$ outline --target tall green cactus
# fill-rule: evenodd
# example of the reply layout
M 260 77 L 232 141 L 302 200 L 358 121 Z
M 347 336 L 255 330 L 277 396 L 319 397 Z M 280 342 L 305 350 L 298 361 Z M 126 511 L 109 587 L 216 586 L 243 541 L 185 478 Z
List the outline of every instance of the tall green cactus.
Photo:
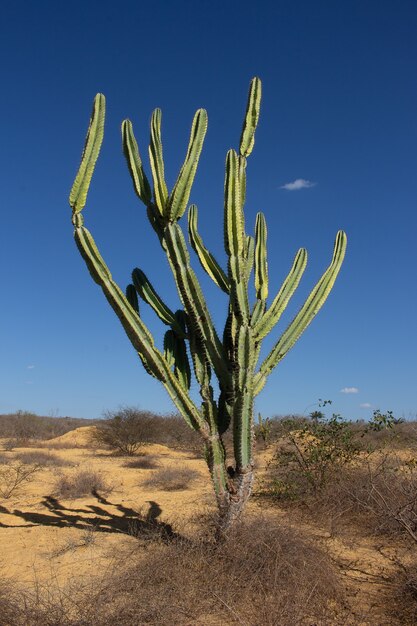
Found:
M 203 269 L 227 297 L 227 317 L 222 337 L 217 333 L 197 277 L 191 266 L 189 249 L 179 221 L 186 211 L 207 127 L 207 112 L 198 109 L 193 121 L 187 153 L 171 193 L 165 181 L 161 131 L 161 111 L 157 108 L 152 115 L 149 154 L 153 187 L 146 176 L 131 122 L 126 119 L 122 125 L 123 149 L 136 194 L 146 207 L 149 220 L 168 259 L 183 308 L 175 312 L 165 304 L 143 272 L 137 268 L 133 270 L 131 282 L 124 293 L 114 281 L 89 232 L 83 225 L 83 209 L 104 133 L 105 99 L 101 93 L 96 96 L 80 167 L 70 194 L 75 240 L 93 278 L 101 287 L 109 303 L 116 313 L 147 371 L 164 385 L 175 405 L 191 428 L 199 432 L 205 444 L 207 462 L 211 473 L 219 509 L 219 528 L 222 533 L 239 517 L 251 492 L 253 477 L 253 400 L 263 387 L 270 373 L 291 348 L 321 308 L 332 288 L 342 264 L 346 247 L 346 235 L 341 231 L 337 232 L 332 261 L 293 320 L 284 331 L 266 358 L 259 364 L 261 342 L 276 325 L 298 285 L 307 264 L 307 252 L 300 248 L 282 286 L 268 308 L 267 228 L 264 214 L 257 214 L 254 238 L 246 234 L 244 212 L 247 158 L 253 149 L 260 108 L 261 82 L 255 77 L 251 82 L 238 153 L 230 149 L 226 159 L 224 214 L 224 242 L 228 259 L 227 270 L 223 269 L 204 244 L 197 227 L 197 206 L 191 205 L 188 211 L 188 230 L 190 243 Z M 155 345 L 153 337 L 140 317 L 139 298 L 151 306 L 162 322 L 168 326 L 161 351 Z M 223 435 L 231 427 L 233 432 L 235 466 L 227 468 Z M 200 391 L 202 402 L 200 407 L 190 397 L 191 365 Z M 256 298 L 251 302 L 248 285 L 253 270 Z M 211 382 L 212 372 L 218 380 L 219 394 L 216 399 Z

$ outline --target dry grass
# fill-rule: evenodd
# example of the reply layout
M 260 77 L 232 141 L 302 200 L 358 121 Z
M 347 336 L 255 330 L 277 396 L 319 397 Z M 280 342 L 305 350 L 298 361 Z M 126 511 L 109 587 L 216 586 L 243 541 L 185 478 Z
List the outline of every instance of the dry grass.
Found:
M 108 483 L 99 472 L 94 471 L 90 469 L 81 469 L 71 474 L 61 475 L 57 480 L 53 492 L 54 496 L 66 499 L 75 499 L 97 493 L 104 495 L 110 494 L 114 487 Z
M 207 540 L 192 542 L 180 538 L 168 543 L 155 543 L 140 559 L 135 552 L 130 555 L 128 567 L 121 566 L 104 580 L 70 593 L 62 591 L 59 601 L 55 598 L 51 607 L 38 597 L 26 595 L 26 604 L 20 602 L 23 612 L 8 611 L 11 617 L 8 626 L 113 626 L 149 625 L 158 626 L 172 624 L 177 626 L 215 624 L 226 626 L 237 624 L 248 626 L 300 626 L 306 624 L 335 625 L 335 610 L 341 606 L 336 573 L 327 556 L 298 533 L 289 528 L 278 528 L 275 522 L 259 519 L 252 523 L 242 525 L 224 544 L 216 545 Z
M 46 452 L 35 450 L 25 452 L 17 453 L 14 458 L 25 464 L 36 464 L 40 466 L 48 467 L 52 466 L 59 467 L 72 465 L 73 464 L 69 461 L 61 458 L 55 455 Z
M 135 469 L 157 469 L 159 466 L 155 456 L 148 455 L 146 456 L 139 456 L 128 461 L 124 463 L 124 467 Z
M 186 467 L 164 467 L 166 468 L 161 468 L 154 472 L 147 479 L 142 482 L 143 486 L 148 489 L 157 489 L 165 491 L 175 491 L 187 489 L 196 478 L 196 472 Z

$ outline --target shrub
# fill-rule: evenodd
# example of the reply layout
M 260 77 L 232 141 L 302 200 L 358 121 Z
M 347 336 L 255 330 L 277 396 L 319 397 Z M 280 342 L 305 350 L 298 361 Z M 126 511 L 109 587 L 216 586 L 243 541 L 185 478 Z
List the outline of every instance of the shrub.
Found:
M 373 531 L 378 533 L 393 534 L 405 534 L 417 543 L 417 461 L 413 459 L 405 462 L 394 455 L 385 454 L 377 464 L 372 465 L 367 463 L 365 468 L 357 469 L 354 474 L 354 481 L 345 480 L 341 484 L 341 497 L 344 507 L 350 503 L 352 510 L 366 515 Z
M 151 456 L 140 456 L 130 460 L 124 463 L 124 467 L 138 469 L 157 469 L 159 466 L 155 459 L 155 457 Z
M 99 473 L 90 469 L 79 470 L 70 475 L 61 475 L 56 482 L 53 495 L 68 499 L 74 499 L 89 495 L 98 492 L 106 495 L 112 491 L 113 487 L 107 483 Z
M 154 439 L 156 422 L 154 415 L 148 412 L 139 410 L 132 407 L 125 407 L 116 412 L 107 412 L 105 421 L 98 424 L 92 433 L 92 438 L 94 442 L 107 447 L 124 455 L 133 456 L 140 448 Z
M 34 477 L 35 473 L 41 469 L 41 466 L 37 464 L 29 465 L 16 461 L 12 461 L 0 468 L 0 496 L 5 499 L 7 499 L 16 494 L 23 486 L 31 481 Z
M 32 451 L 17 453 L 14 457 L 22 463 L 27 464 L 35 464 L 41 466 L 65 466 L 72 465 L 72 463 L 55 455 L 41 451 L 34 450 Z
M 320 412 L 315 412 L 309 420 L 296 420 L 290 419 L 283 422 L 286 432 L 267 468 L 267 474 L 262 488 L 262 492 L 272 496 L 293 499 L 310 492 L 317 493 L 330 480 L 339 474 L 341 468 L 349 464 L 358 457 L 361 450 L 360 440 L 351 427 L 351 423 L 346 421 L 339 415 L 334 414 L 328 419 Z
M 149 489 L 158 489 L 166 491 L 174 491 L 187 489 L 192 481 L 196 479 L 196 473 L 192 470 L 186 467 L 166 467 L 158 470 L 143 482 L 143 486 Z

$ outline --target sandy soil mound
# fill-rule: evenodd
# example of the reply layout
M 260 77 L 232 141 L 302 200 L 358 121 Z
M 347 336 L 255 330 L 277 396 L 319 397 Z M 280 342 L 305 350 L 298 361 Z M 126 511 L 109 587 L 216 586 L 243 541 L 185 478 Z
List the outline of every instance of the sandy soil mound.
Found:
M 52 444 L 61 444 L 68 445 L 68 447 L 82 447 L 91 445 L 92 439 L 92 435 L 97 428 L 94 426 L 83 426 L 68 432 L 63 435 L 54 438 L 48 441 Z

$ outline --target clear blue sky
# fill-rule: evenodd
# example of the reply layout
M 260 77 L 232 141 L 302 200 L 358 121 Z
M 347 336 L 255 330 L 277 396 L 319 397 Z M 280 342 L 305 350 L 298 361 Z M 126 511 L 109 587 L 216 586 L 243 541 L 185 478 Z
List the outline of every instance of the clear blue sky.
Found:
M 346 261 L 334 289 L 320 314 L 271 376 L 255 407 L 265 415 L 302 412 L 320 397 L 333 399 L 333 409 L 349 418 L 369 417 L 375 407 L 408 417 L 417 415 L 417 80 L 417 5 L 415 0 L 341 0 L 175 1 L 63 2 L 6 0 L 2 6 L 0 41 L 2 63 L 1 132 L 0 154 L 2 199 L 1 258 L 2 290 L 0 382 L 0 413 L 29 409 L 38 413 L 93 417 L 124 404 L 165 412 L 173 409 L 163 388 L 147 376 L 99 288 L 92 281 L 73 243 L 68 195 L 79 161 L 94 95 L 100 91 L 107 96 L 106 136 L 84 215 L 113 274 L 124 289 L 134 266 L 143 268 L 173 309 L 179 304 L 164 257 L 133 190 L 121 151 L 120 122 L 131 117 L 143 156 L 147 154 L 150 114 L 155 107 L 162 108 L 167 180 L 172 185 L 185 152 L 193 112 L 201 106 L 208 110 L 209 128 L 192 198 L 199 207 L 201 232 L 207 244 L 224 263 L 222 228 L 224 164 L 226 150 L 238 145 L 249 80 L 256 74 L 263 80 L 263 102 L 255 149 L 248 163 L 247 226 L 252 229 L 257 210 L 265 211 L 269 232 L 270 292 L 277 291 L 299 246 L 309 249 L 309 267 L 283 322 L 290 320 L 330 260 L 336 230 L 345 229 L 349 239 Z M 224 321 L 225 301 L 207 277 L 202 278 L 218 326 Z M 164 327 L 143 306 L 145 319 L 161 344 Z M 299 179 L 312 183 L 294 191 L 283 187 Z

